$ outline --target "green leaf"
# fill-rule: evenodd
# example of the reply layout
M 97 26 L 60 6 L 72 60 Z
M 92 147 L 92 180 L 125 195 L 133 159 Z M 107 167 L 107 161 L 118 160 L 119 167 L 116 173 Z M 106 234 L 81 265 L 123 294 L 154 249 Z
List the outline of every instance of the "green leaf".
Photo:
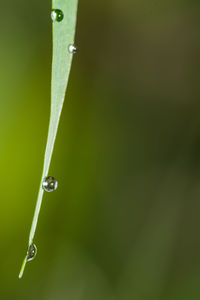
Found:
M 42 202 L 44 190 L 42 188 L 42 184 L 43 178 L 48 175 L 52 155 L 60 118 L 61 113 L 65 96 L 69 75 L 71 67 L 72 59 L 73 54 L 69 52 L 69 45 L 73 45 L 74 41 L 76 21 L 78 0 L 53 0 L 52 5 L 52 9 L 58 9 L 62 11 L 64 15 L 63 21 L 57 22 L 58 21 L 53 22 L 53 53 L 52 70 L 51 93 L 51 108 L 49 128 L 46 148 L 44 160 L 44 165 L 39 190 L 37 201 L 31 228 L 29 237 L 28 248 L 32 245 L 36 230 L 37 224 Z M 27 259 L 27 254 L 23 261 L 21 269 L 19 274 L 19 278 L 21 278 L 23 274 L 26 265 Z

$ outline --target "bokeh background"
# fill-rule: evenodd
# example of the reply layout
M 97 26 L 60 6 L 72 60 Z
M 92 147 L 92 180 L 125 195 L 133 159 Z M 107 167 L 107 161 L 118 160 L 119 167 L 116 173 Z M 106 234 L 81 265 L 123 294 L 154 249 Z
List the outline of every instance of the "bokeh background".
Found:
M 47 134 L 50 109 L 51 40 L 50 1 L 28 0 L 1 2 L 0 35 L 1 39 L 0 54 L 0 159 L 1 177 L 0 210 L 0 299 L 87 300 L 158 300 L 191 300 L 200 298 L 200 116 L 200 2 L 193 0 L 171 0 L 167 1 L 145 0 L 125 0 L 79 1 L 76 41 L 79 51 L 74 58 L 67 95 L 63 111 L 51 166 L 50 174 L 57 178 L 60 186 L 56 192 L 45 195 L 35 239 L 38 250 L 37 258 L 27 265 L 23 279 L 18 280 L 18 273 L 25 253 L 40 180 Z

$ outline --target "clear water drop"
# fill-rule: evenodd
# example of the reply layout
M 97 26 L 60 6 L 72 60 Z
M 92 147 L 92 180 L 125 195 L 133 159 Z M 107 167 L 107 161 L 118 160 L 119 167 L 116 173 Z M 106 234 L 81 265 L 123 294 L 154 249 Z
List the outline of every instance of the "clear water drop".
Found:
M 29 261 L 33 260 L 35 257 L 37 253 L 37 249 L 36 245 L 32 243 L 29 247 L 27 252 L 27 256 L 26 260 Z
M 64 14 L 62 10 L 58 9 L 53 9 L 51 12 L 51 18 L 53 22 L 61 22 L 63 20 L 64 16 Z
M 53 177 L 51 176 L 47 176 L 49 177 L 45 177 L 42 183 L 42 185 L 43 189 L 47 192 L 51 192 L 57 189 L 58 185 L 58 184 L 57 180 Z
M 73 54 L 77 52 L 77 47 L 75 46 L 76 45 L 70 44 L 68 48 L 70 53 L 71 53 Z

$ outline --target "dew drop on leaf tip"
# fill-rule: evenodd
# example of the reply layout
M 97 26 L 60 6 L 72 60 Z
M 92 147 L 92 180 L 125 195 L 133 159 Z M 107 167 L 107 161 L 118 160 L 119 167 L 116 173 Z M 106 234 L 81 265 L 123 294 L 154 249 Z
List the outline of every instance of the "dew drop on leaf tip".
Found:
M 58 9 L 53 9 L 51 12 L 51 18 L 53 22 L 61 22 L 63 20 L 64 16 L 64 14 L 62 10 Z
M 51 192 L 57 189 L 58 185 L 58 184 L 57 180 L 53 177 L 51 176 L 47 176 L 49 177 L 45 177 L 42 183 L 42 188 L 47 192 Z
M 31 244 L 28 249 L 27 253 L 27 257 L 26 260 L 29 261 L 33 260 L 35 257 L 37 253 L 37 248 L 35 244 Z

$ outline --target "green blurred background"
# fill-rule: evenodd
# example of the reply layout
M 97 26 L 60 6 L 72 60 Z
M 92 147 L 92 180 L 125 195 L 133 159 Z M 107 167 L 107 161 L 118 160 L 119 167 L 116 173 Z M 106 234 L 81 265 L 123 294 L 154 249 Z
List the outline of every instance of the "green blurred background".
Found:
M 167 1 L 145 0 L 124 0 L 80 1 L 78 13 L 76 44 L 79 50 L 74 59 L 66 100 L 63 111 L 50 172 L 59 182 L 59 189 L 51 194 L 45 194 L 35 240 L 38 250 L 37 258 L 27 265 L 23 279 L 18 280 L 18 273 L 25 253 L 40 180 L 47 134 L 50 108 L 51 40 L 50 1 L 30 0 L 11 1 L 1 3 L 0 34 L 1 38 L 0 57 L 0 86 L 1 90 L 0 127 L 1 206 L 0 211 L 0 299 L 87 300 L 136 300 L 200 299 L 200 96 L 200 34 L 200 2 L 193 0 L 171 0 Z

